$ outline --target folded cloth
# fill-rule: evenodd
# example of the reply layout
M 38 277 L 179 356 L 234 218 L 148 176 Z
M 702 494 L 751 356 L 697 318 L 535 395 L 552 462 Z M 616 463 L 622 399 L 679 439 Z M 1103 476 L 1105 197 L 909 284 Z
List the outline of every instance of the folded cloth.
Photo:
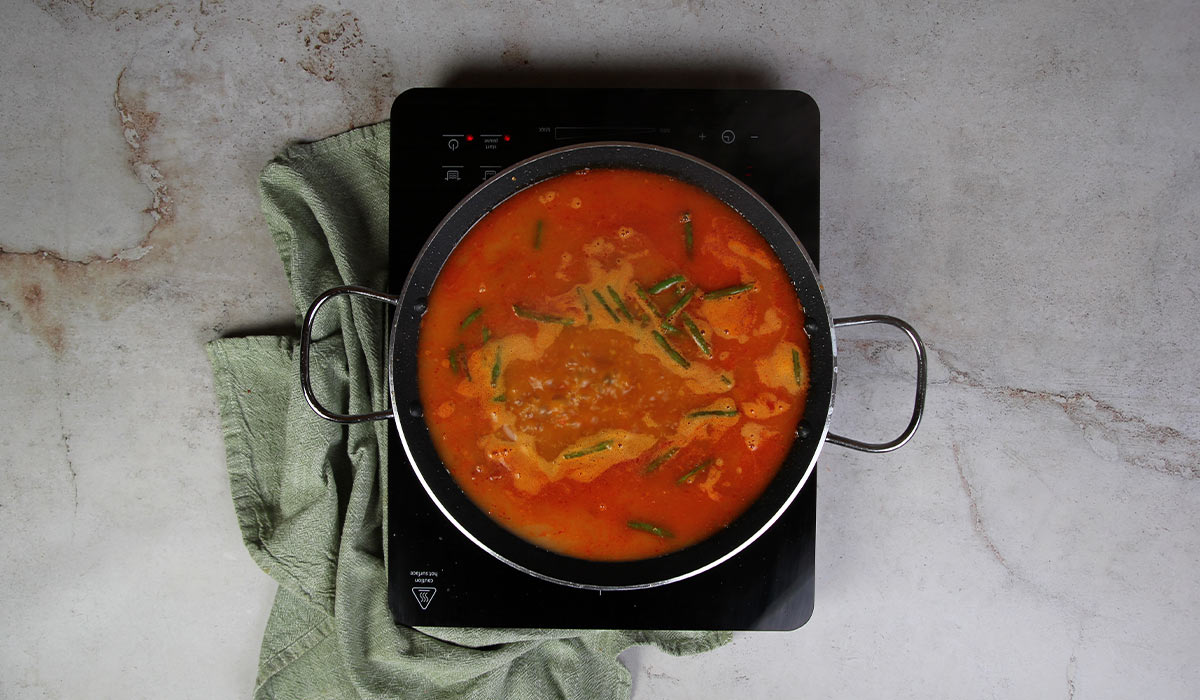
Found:
M 322 421 L 307 407 L 299 388 L 298 342 L 292 337 L 246 337 L 215 340 L 207 348 L 214 372 L 234 507 L 245 544 L 254 559 L 279 585 L 261 648 L 255 698 L 613 698 L 628 697 L 632 680 L 616 655 L 633 644 L 652 644 L 674 655 L 704 652 L 728 641 L 728 633 L 421 628 L 396 627 L 388 610 L 384 543 L 387 539 L 387 426 L 382 422 L 344 426 Z M 390 130 L 385 122 L 286 150 L 267 165 L 259 181 L 263 212 L 291 285 L 298 320 L 318 293 L 337 285 L 357 284 L 382 290 L 387 286 Z M 379 410 L 387 404 L 381 342 L 386 331 L 378 306 L 356 297 L 326 307 L 314 328 L 313 385 L 327 407 L 346 414 Z

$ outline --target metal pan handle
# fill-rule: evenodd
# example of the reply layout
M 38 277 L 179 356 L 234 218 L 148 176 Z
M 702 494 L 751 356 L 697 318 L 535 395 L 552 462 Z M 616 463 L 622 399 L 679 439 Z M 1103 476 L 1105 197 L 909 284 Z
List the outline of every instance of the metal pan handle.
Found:
M 834 328 L 872 324 L 876 323 L 888 325 L 898 328 L 906 334 L 913 345 L 917 356 L 917 380 L 914 408 L 910 422 L 899 437 L 885 443 L 868 443 L 830 433 L 827 436 L 827 442 L 865 452 L 876 453 L 889 452 L 899 448 L 909 441 L 917 429 L 922 417 L 925 399 L 927 379 L 927 355 L 925 347 L 917 332 L 906 322 L 894 317 L 883 315 L 865 315 L 861 316 L 834 319 Z
M 304 397 L 311 409 L 322 418 L 328 421 L 344 424 L 350 424 L 389 419 L 392 415 L 390 409 L 364 414 L 344 415 L 333 412 L 325 408 L 316 397 L 311 385 L 310 370 L 310 354 L 312 339 L 312 330 L 317 314 L 322 306 L 330 299 L 341 294 L 359 295 L 396 306 L 400 298 L 362 287 L 352 286 L 330 288 L 315 299 L 306 314 L 302 328 L 300 351 L 300 364 L 301 386 Z

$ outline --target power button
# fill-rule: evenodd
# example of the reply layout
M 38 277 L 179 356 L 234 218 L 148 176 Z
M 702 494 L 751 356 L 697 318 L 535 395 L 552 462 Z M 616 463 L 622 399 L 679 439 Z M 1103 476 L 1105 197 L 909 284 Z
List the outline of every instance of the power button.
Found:
M 732 144 L 736 139 L 736 135 L 734 131 L 727 129 L 722 132 L 720 137 L 723 143 L 728 144 Z

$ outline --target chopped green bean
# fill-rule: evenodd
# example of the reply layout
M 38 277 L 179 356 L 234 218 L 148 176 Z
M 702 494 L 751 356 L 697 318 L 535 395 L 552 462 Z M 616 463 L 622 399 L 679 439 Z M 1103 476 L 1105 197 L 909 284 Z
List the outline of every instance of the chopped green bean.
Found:
M 646 532 L 662 538 L 674 538 L 673 533 L 666 529 L 647 522 L 631 520 L 627 522 L 628 527 L 637 530 Z
M 755 285 L 754 281 L 743 285 L 725 288 L 705 293 L 704 296 L 705 299 L 714 299 L 732 296 L 752 290 Z
M 656 470 L 663 464 L 672 458 L 678 452 L 680 448 L 676 446 L 671 448 L 651 461 L 644 470 L 645 475 L 652 473 Z
M 693 227 L 690 219 L 684 222 L 684 240 L 686 253 L 688 257 L 692 257 L 693 253 Z
M 538 312 L 515 305 L 512 306 L 514 314 L 519 317 L 539 322 L 548 323 L 555 323 L 567 326 L 573 325 L 574 320 L 570 318 L 551 315 Z
M 611 440 L 606 440 L 591 446 L 563 454 L 563 460 L 573 459 L 605 451 L 610 450 L 614 442 Z
M 460 325 L 460 331 L 464 330 L 481 315 L 483 309 L 480 307 L 475 309 L 466 316 Z
M 725 375 L 721 375 L 720 378 L 722 382 L 731 387 L 733 383 L 731 379 Z
M 620 323 L 620 319 L 603 297 L 597 290 L 592 290 L 593 294 L 606 311 L 612 318 L 615 323 Z
M 543 220 L 540 219 L 536 221 L 535 228 L 535 232 L 533 242 L 533 247 L 536 251 L 541 248 L 543 230 L 544 224 Z
M 611 285 L 606 285 L 606 288 L 609 294 L 615 303 L 617 308 L 625 318 L 631 322 L 634 320 L 629 310 L 623 301 L 621 297 Z
M 493 397 L 491 401 L 495 402 L 503 403 L 507 401 L 505 393 L 501 392 L 501 393 Z
M 664 315 L 664 320 L 668 321 L 672 320 L 674 316 L 682 310 L 690 300 L 695 296 L 696 289 L 690 290 L 675 303 Z
M 687 414 L 687 418 L 714 417 L 732 417 L 740 415 L 738 410 L 734 409 L 728 410 L 703 410 L 692 412 Z
M 665 338 L 657 331 L 651 331 L 656 342 L 672 360 L 686 369 L 691 366 L 688 360 L 675 350 Z
M 710 347 L 692 318 L 686 312 L 681 315 L 681 317 L 685 326 L 701 351 L 707 357 L 711 357 L 712 353 Z
M 796 349 L 794 347 L 791 352 L 792 358 L 792 364 L 794 376 L 797 385 L 802 387 L 804 384 L 804 371 L 801 364 L 800 352 Z
M 485 325 L 482 329 L 482 341 L 485 345 L 489 340 L 491 335 L 490 329 Z
M 460 343 L 459 345 L 449 351 L 450 366 L 456 376 L 459 372 L 460 366 L 468 381 L 473 381 L 469 369 L 468 362 L 464 355 L 465 351 L 465 345 Z
M 690 471 L 685 474 L 676 481 L 677 485 L 682 485 L 691 481 L 695 476 L 708 467 L 714 462 L 714 458 L 707 458 Z
M 687 279 L 683 275 L 677 274 L 663 280 L 650 287 L 649 292 L 651 294 L 658 294 Z
M 662 315 L 649 296 L 643 288 L 639 285 L 635 283 L 635 292 L 644 305 L 648 307 L 652 313 L 656 318 L 661 319 Z
M 590 306 L 584 293 L 582 287 L 577 287 L 576 290 L 583 306 L 587 321 L 589 323 L 593 322 L 593 317 Z
M 673 334 L 679 334 L 681 331 L 675 326 L 666 321 L 661 322 L 661 327 L 665 332 Z
M 501 371 L 501 355 L 502 345 L 498 345 L 496 350 L 494 362 L 491 371 L 491 386 L 496 387 Z

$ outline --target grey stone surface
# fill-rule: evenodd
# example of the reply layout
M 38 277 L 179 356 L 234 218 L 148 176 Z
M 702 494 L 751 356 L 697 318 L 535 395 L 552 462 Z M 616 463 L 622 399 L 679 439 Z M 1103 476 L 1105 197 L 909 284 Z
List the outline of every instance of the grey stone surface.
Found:
M 637 698 L 750 697 L 1189 697 L 1199 683 L 1200 605 L 1193 588 L 1200 569 L 1200 364 L 1193 347 L 1200 334 L 1200 5 L 1192 1 L 835 4 L 675 2 L 293 4 L 207 1 L 196 4 L 43 1 L 2 3 L 0 197 L 0 510 L 0 695 L 7 697 L 246 697 L 253 689 L 258 643 L 274 587 L 241 548 L 232 512 L 203 342 L 231 331 L 289 325 L 292 315 L 281 269 L 257 211 L 256 172 L 282 146 L 384 119 L 395 93 L 418 84 L 547 83 L 774 87 L 807 90 L 823 108 L 822 273 L 835 313 L 889 312 L 912 321 L 932 347 L 928 419 L 910 446 L 884 457 L 828 448 L 821 463 L 816 615 L 793 634 L 739 634 L 732 645 L 701 657 L 677 659 L 644 649 L 626 652 Z M 880 439 L 903 425 L 912 363 L 895 336 L 866 329 L 842 333 L 837 431 Z

